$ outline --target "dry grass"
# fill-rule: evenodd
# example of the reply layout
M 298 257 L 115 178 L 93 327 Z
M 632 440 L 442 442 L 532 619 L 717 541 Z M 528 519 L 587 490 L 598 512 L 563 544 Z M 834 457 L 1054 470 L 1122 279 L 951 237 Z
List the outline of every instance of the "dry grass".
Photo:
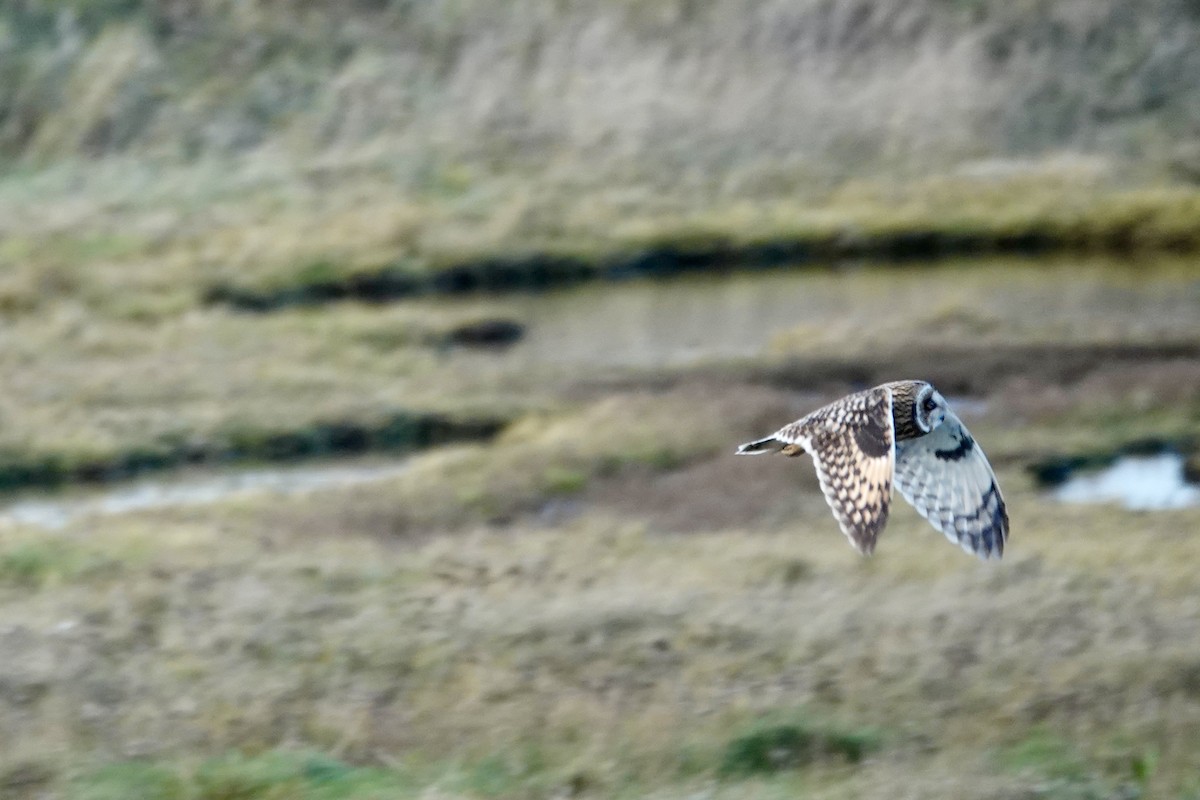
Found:
M 544 154 L 605 170 L 653 169 L 657 179 L 683 164 L 689 184 L 712 180 L 710 168 L 736 163 L 769 184 L 780 169 L 838 177 L 850 162 L 918 167 L 919 159 L 1053 151 L 1061 147 L 1150 153 L 1168 137 L 1193 134 L 1195 87 L 1177 78 L 1193 67 L 1197 26 L 1192 8 L 1179 0 L 1158 0 L 1131 16 L 1118 3 L 1034 2 L 1017 8 L 987 3 L 911 2 L 896 6 L 727 0 L 698 7 L 681 0 L 495 4 L 444 0 L 428 3 L 253 2 L 231 12 L 221 0 L 205 0 L 182 8 L 167 4 L 35 0 L 4 14 L 14 56 L 0 103 L 5 123 L 0 140 L 9 154 L 45 159 L 138 151 L 166 159 L 284 146 L 301 152 L 347 153 L 382 142 L 396 146 L 393 172 L 411 180 L 423 180 L 422 154 L 437 153 L 440 163 L 544 160 Z
M 1194 512 L 1152 515 L 1053 506 L 1029 490 L 1020 471 L 1003 471 L 1016 533 L 1006 562 L 980 565 L 940 541 L 913 513 L 898 509 L 878 557 L 861 562 L 837 533 L 806 466 L 784 460 L 731 458 L 728 446 L 821 399 L 700 383 L 664 393 L 634 392 L 600 398 L 573 415 L 530 418 L 492 445 L 421 455 L 405 475 L 379 487 L 331 491 L 289 502 L 256 497 L 206 508 L 81 521 L 58 536 L 10 528 L 0 542 L 0 629 L 5 649 L 0 735 L 23 742 L 5 755 L 4 776 L 14 795 L 195 797 L 345 796 L 548 797 L 567 791 L 586 796 L 861 796 L 901 787 L 913 797 L 1004 797 L 1061 781 L 1063 796 L 1127 785 L 1175 797 L 1195 780 L 1189 745 L 1200 725 L 1195 682 Z M 858 764 L 831 753 L 802 768 L 744 776 L 720 771 L 739 736 L 796 725 L 828 738 L 850 733 L 880 745 Z M 989 450 L 1005 451 L 1029 432 L 994 410 L 970 423 Z

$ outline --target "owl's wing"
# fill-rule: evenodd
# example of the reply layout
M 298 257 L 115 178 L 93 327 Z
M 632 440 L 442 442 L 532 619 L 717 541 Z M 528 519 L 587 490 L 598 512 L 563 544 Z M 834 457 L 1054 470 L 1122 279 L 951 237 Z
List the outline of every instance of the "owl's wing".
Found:
M 966 428 L 949 409 L 943 423 L 927 435 L 899 442 L 896 449 L 895 484 L 907 501 L 936 528 L 965 549 L 983 558 L 1000 558 L 1008 535 L 1009 523 L 1005 504 L 989 462 Z
M 878 536 L 886 524 L 891 499 L 893 466 L 895 455 L 891 392 L 883 387 L 849 396 L 814 413 L 776 433 L 777 440 L 799 444 L 812 455 L 821 489 L 842 530 L 858 550 L 866 555 L 872 553 Z

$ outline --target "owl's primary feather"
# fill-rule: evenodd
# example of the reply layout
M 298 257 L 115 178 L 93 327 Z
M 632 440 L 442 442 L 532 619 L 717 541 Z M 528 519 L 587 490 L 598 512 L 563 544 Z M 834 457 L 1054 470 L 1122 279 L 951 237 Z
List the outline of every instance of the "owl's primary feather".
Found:
M 740 446 L 738 454 L 751 454 L 779 451 L 789 455 L 810 452 L 824 495 L 843 531 L 863 554 L 870 554 L 888 518 L 893 480 L 905 498 L 942 533 L 982 557 L 1000 557 L 1009 530 L 1005 505 L 989 463 L 966 429 L 931 385 L 922 381 L 897 381 L 847 396 L 784 427 L 771 436 Z
M 948 412 L 942 424 L 927 435 L 899 443 L 896 455 L 895 484 L 907 501 L 936 528 L 965 549 L 985 557 L 1001 557 L 1009 525 L 1006 508 L 989 462 L 970 434 L 953 412 Z

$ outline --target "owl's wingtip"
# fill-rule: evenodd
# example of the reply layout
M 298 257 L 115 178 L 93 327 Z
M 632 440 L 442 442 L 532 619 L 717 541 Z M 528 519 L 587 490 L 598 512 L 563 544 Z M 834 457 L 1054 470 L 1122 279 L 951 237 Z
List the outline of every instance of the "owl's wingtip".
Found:
M 1004 544 L 1003 540 L 998 540 L 993 543 L 984 542 L 980 546 L 972 547 L 964 542 L 964 549 L 973 553 L 982 561 L 987 562 L 998 561 L 1002 560 L 1004 548 Z

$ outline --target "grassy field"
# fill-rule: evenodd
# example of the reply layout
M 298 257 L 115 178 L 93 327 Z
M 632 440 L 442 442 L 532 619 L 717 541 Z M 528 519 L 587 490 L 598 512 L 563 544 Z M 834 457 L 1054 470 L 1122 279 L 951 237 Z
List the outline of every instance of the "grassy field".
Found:
M 512 420 L 494 441 L 443 446 L 413 456 L 407 472 L 383 482 L 288 498 L 251 494 L 206 506 L 79 519 L 55 533 L 10 522 L 0 532 L 0 789 L 5 796 L 83 798 L 698 797 L 1194 798 L 1200 790 L 1192 743 L 1200 733 L 1200 607 L 1195 603 L 1198 510 L 1147 513 L 1053 503 L 1035 485 L 1027 468 L 1042 455 L 1088 452 L 1150 436 L 1187 437 L 1199 425 L 1195 272 L 1189 260 L 1066 261 L 976 262 L 589 288 L 562 295 L 367 306 L 351 303 L 258 316 L 209 307 L 131 320 L 70 294 L 10 321 L 4 435 L 12 455 L 119 452 L 169 438 L 201 442 L 236 430 L 256 441 L 334 420 L 365 425 L 399 408 L 503 415 Z M 861 560 L 838 532 L 806 462 L 733 458 L 732 449 L 865 379 L 926 374 L 965 398 L 965 417 L 1000 471 L 1015 531 L 1004 562 L 983 565 L 947 544 L 906 506 L 897 508 L 876 557 Z M 526 338 L 498 352 L 443 346 L 446 332 L 467 321 L 506 318 L 526 326 Z M 758 355 L 700 356 L 738 334 Z M 653 319 L 685 334 L 622 341 Z
M 8 796 L 216 798 L 251 797 L 714 797 L 867 796 L 1016 798 L 1193 797 L 1200 785 L 1192 744 L 1200 733 L 1200 608 L 1195 601 L 1198 510 L 1150 513 L 1057 505 L 1034 490 L 1018 462 L 1000 468 L 1015 531 L 1003 563 L 980 564 L 950 545 L 907 508 L 898 508 L 876 557 L 863 561 L 837 531 L 806 465 L 780 459 L 732 459 L 729 447 L 821 397 L 699 379 L 671 390 L 612 392 L 565 414 L 527 419 L 490 445 L 463 445 L 415 457 L 409 473 L 376 486 L 329 490 L 287 502 L 255 496 L 208 507 L 85 520 L 57 533 L 9 528 L 0 539 L 0 631 L 4 644 L 0 735 L 6 743 L 0 782 Z M 989 452 L 1003 453 L 1030 430 L 997 400 L 968 420 Z

